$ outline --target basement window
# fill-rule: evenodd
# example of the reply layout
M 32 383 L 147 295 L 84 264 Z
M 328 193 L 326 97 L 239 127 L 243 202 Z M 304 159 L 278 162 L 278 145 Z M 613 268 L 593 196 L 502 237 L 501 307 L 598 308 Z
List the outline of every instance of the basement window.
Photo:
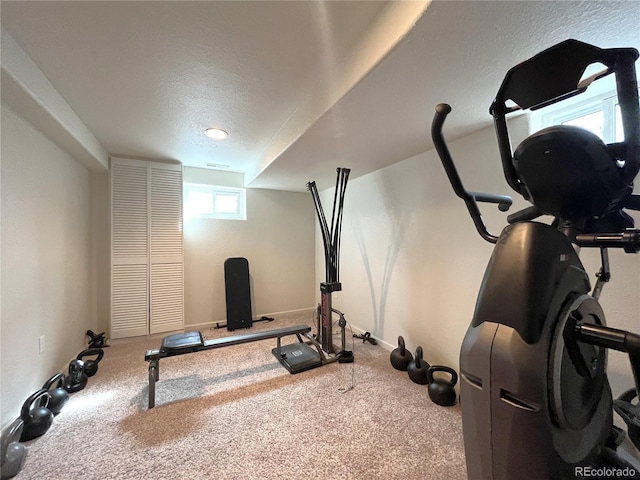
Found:
M 201 218 L 246 220 L 246 190 L 242 188 L 229 187 L 201 184 L 185 183 L 183 188 L 184 196 L 184 213 L 185 219 L 192 218 Z
M 540 117 L 540 128 L 556 125 L 569 125 L 581 127 L 592 132 L 602 139 L 606 144 L 623 141 L 624 137 L 622 126 L 621 112 L 615 92 L 610 92 L 603 95 L 564 107 L 551 110 Z

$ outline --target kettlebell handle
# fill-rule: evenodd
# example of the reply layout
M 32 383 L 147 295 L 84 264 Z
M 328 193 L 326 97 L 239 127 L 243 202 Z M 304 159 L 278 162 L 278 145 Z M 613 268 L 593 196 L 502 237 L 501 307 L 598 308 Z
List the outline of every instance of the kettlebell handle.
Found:
M 94 361 L 98 364 L 102 359 L 104 355 L 104 351 L 102 349 L 98 348 L 91 348 L 83 351 L 78 354 L 76 358 L 78 360 L 83 360 L 84 357 L 88 356 L 97 355 L 97 357 Z
M 423 360 L 423 350 L 421 346 L 416 347 L 415 355 L 415 359 L 414 359 L 416 367 L 421 368 L 421 364 Z
M 58 373 L 54 375 L 51 378 L 46 381 L 42 388 L 46 390 L 50 390 L 52 386 L 53 386 L 55 382 L 59 382 L 56 388 L 62 388 L 65 380 L 65 375 L 62 373 Z
M 398 339 L 398 346 L 400 347 L 400 351 L 401 355 L 405 355 L 406 348 L 404 338 L 401 336 L 399 336 Z
M 442 365 L 435 365 L 430 367 L 427 371 L 427 379 L 429 384 L 434 383 L 434 379 L 433 372 L 444 372 L 450 374 L 451 378 L 447 383 L 450 387 L 454 387 L 457 383 L 458 379 L 458 375 L 454 369 L 450 367 Z
M 76 383 L 80 381 L 85 374 L 84 371 L 84 361 L 76 359 L 70 362 L 68 369 L 69 372 L 67 377 L 73 382 Z
M 34 407 L 35 403 L 38 402 L 38 407 L 47 407 L 50 399 L 50 395 L 47 389 L 40 389 L 27 398 L 24 403 L 21 410 L 21 419 L 25 421 L 29 420 L 31 411 Z M 43 400 L 40 399 L 44 398 L 44 404 L 42 404 Z

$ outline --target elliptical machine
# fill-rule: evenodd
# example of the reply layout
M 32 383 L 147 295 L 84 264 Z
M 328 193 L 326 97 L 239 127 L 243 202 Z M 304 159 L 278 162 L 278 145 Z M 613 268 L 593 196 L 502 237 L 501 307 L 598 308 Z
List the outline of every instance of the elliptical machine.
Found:
M 460 355 L 462 421 L 468 475 L 469 479 L 518 479 L 635 478 L 639 473 L 616 452 L 625 432 L 613 426 L 613 401 L 606 370 L 607 348 L 628 353 L 635 386 L 614 404 L 627 425 L 630 439 L 640 448 L 640 408 L 630 402 L 640 391 L 640 335 L 607 327 L 604 313 L 598 301 L 603 285 L 609 280 L 608 248 L 622 248 L 627 254 L 640 252 L 640 230 L 633 229 L 633 220 L 623 209 L 640 210 L 640 196 L 632 194 L 633 181 L 640 169 L 640 118 L 635 67 L 639 52 L 634 48 L 602 49 L 574 40 L 567 40 L 510 69 L 505 78 L 491 107 L 505 177 L 509 185 L 533 205 L 508 216 L 508 225 L 498 237 L 488 232 L 476 202 L 497 203 L 501 211 L 509 210 L 511 197 L 465 191 L 442 135 L 443 122 L 452 109 L 446 104 L 437 105 L 431 131 L 434 144 L 456 194 L 463 199 L 478 231 L 484 240 L 496 244 L 484 276 L 471 325 L 465 335 Z M 569 126 L 552 126 L 527 138 L 512 153 L 505 116 L 519 110 L 538 109 L 584 92 L 592 82 L 614 72 L 624 131 L 624 142 L 607 145 L 587 130 Z M 578 256 L 579 247 L 600 248 L 602 264 L 594 290 Z M 599 61 L 607 69 L 581 81 L 585 67 Z M 550 224 L 532 221 L 545 214 L 555 218 Z

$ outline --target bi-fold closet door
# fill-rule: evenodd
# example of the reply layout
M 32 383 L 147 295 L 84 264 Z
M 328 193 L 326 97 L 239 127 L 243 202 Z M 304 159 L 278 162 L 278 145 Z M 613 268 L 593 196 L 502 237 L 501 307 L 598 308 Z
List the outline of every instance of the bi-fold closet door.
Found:
M 111 315 L 110 338 L 123 338 L 179 330 L 183 329 L 184 315 L 182 210 L 182 165 L 120 158 L 111 158 Z

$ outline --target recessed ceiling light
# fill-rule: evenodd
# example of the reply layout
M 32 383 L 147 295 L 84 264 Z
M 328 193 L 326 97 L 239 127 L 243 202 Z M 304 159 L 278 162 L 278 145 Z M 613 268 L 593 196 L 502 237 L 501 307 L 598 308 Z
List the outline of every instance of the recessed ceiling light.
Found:
M 227 138 L 228 134 L 227 132 L 221 129 L 217 128 L 209 128 L 205 130 L 205 134 L 210 138 L 216 140 L 223 140 Z

